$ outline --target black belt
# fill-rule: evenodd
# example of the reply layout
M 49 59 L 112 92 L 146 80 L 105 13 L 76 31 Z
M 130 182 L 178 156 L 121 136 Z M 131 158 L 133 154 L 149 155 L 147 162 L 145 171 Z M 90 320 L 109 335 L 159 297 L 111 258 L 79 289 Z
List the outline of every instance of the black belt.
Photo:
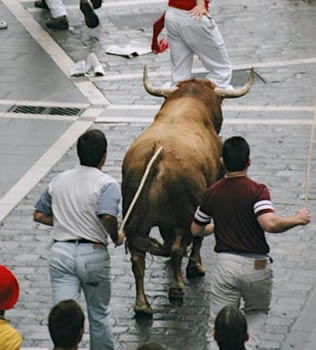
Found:
M 75 243 L 83 243 L 98 244 L 104 244 L 101 242 L 96 242 L 85 239 L 70 239 L 72 240 L 68 240 L 62 241 L 54 240 L 54 242 L 60 242 Z

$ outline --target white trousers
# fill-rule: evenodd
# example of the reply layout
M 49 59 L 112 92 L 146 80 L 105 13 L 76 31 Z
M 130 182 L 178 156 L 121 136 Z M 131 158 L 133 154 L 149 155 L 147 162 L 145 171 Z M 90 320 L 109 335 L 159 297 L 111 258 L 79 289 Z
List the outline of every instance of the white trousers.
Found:
M 269 260 L 266 261 L 266 266 L 262 268 L 255 267 L 255 259 L 232 254 L 221 253 L 217 255 L 215 270 L 212 275 L 210 303 L 210 316 L 208 340 L 210 343 L 210 349 L 217 349 L 213 337 L 214 323 L 216 316 L 221 309 L 229 304 L 239 308 L 244 301 L 243 310 L 247 319 L 248 327 L 249 340 L 246 344 L 246 348 L 250 350 L 258 349 L 264 330 L 264 324 L 269 311 L 272 293 L 272 289 L 273 275 Z
M 208 72 L 207 78 L 215 83 L 222 88 L 227 88 L 230 83 L 232 72 L 231 63 L 221 34 L 216 25 L 215 21 L 205 16 L 198 20 L 189 15 L 188 11 L 176 9 L 172 7 L 167 8 L 165 20 L 165 26 L 167 31 L 170 48 L 170 53 L 172 69 L 172 76 L 173 84 L 178 81 L 191 78 L 191 74 L 194 54 L 199 57 L 203 65 Z
M 50 10 L 51 14 L 52 17 L 55 18 L 62 16 L 66 16 L 67 14 L 65 7 L 63 3 L 63 0 L 46 0 L 47 5 Z

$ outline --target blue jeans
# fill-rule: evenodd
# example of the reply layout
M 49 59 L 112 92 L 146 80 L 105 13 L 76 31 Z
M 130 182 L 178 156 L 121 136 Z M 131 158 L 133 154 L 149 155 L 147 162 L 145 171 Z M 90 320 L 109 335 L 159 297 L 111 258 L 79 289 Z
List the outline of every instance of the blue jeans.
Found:
M 49 266 L 52 290 L 52 295 L 54 304 L 66 299 L 70 299 L 79 300 L 81 289 L 83 290 L 87 306 L 88 315 L 90 330 L 90 350 L 114 350 L 114 345 L 111 326 L 111 312 L 110 308 L 111 286 L 111 277 L 110 256 L 106 247 L 98 244 L 63 242 L 53 242 L 51 249 L 51 254 Z

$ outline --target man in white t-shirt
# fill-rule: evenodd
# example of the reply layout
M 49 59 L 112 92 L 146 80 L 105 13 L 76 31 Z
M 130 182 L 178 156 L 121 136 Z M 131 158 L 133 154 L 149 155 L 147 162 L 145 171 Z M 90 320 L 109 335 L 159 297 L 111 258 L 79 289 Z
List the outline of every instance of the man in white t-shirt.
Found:
M 81 165 L 64 172 L 55 177 L 35 205 L 34 221 L 53 227 L 53 241 L 49 266 L 52 289 L 53 303 L 56 304 L 62 300 L 69 299 L 79 300 L 81 289 L 82 289 L 86 299 L 90 331 L 90 349 L 95 350 L 113 350 L 114 346 L 110 322 L 111 315 L 110 308 L 111 285 L 110 258 L 107 247 L 109 235 L 117 247 L 124 242 L 125 235 L 118 231 L 117 217 L 121 195 L 119 184 L 110 176 L 101 171 L 106 159 L 107 143 L 105 135 L 99 130 L 89 130 L 79 137 L 77 144 L 77 151 Z

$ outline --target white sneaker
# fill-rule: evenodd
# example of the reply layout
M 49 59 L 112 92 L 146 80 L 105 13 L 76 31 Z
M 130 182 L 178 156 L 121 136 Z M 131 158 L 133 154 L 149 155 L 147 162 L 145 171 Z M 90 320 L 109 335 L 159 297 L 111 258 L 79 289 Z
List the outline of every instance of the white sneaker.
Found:
M 8 25 L 7 24 L 5 21 L 0 21 L 0 29 L 7 29 Z

